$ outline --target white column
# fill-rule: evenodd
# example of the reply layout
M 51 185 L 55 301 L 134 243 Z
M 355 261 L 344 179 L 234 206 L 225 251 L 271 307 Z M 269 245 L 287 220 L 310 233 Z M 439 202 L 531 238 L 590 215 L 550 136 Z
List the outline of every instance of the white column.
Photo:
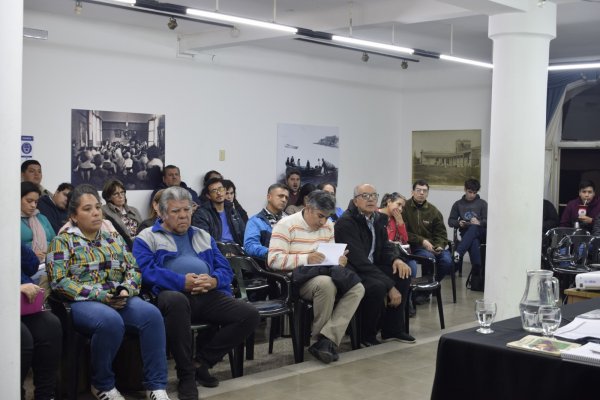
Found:
M 547 87 L 547 70 L 549 59 L 549 43 L 556 35 L 556 5 L 548 1 L 542 8 L 536 0 L 529 0 L 530 6 L 528 12 L 501 14 L 489 17 L 489 36 L 493 41 L 493 59 L 494 63 L 492 97 L 489 175 L 489 201 L 486 267 L 486 297 L 498 303 L 497 319 L 517 316 L 519 303 L 525 287 L 526 269 L 540 269 L 540 248 L 541 244 L 543 195 L 546 99 Z
M 8 399 L 20 399 L 20 304 L 19 300 L 20 268 L 20 145 L 21 123 L 22 87 L 23 0 L 4 1 L 0 15 L 0 53 L 2 61 L 2 68 L 0 74 L 0 121 L 2 121 L 2 130 L 0 134 L 0 156 L 4 169 L 0 179 L 2 190 L 0 200 L 0 254 L 2 254 L 0 288 L 0 321 L 2 325 L 0 337 L 0 384 L 2 393 L 0 397 Z

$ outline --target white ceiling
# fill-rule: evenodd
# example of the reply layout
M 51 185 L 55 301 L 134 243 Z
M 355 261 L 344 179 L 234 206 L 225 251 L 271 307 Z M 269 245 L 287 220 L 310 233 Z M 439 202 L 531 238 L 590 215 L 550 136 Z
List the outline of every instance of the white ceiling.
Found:
M 214 11 L 218 2 L 219 12 L 268 21 L 272 21 L 293 26 L 341 34 L 348 36 L 351 29 L 353 37 L 459 56 L 488 62 L 492 61 L 492 43 L 487 34 L 488 14 L 507 10 L 504 3 L 534 2 L 538 0 L 355 0 L 276 0 L 276 15 L 273 0 L 169 0 L 168 3 Z M 360 63 L 360 53 L 301 42 L 289 37 L 240 27 L 240 36 L 233 39 L 230 29 L 178 18 L 178 27 L 172 32 L 166 27 L 168 15 L 154 15 L 89 3 L 84 0 L 82 12 L 76 18 L 123 23 L 180 35 L 187 51 L 219 53 L 220 49 L 232 46 L 258 46 L 265 49 L 298 53 L 303 55 L 334 59 L 338 61 Z M 557 61 L 584 59 L 600 59 L 600 0 L 552 0 L 557 4 L 558 16 L 557 37 L 550 43 L 550 59 Z M 74 16 L 75 0 L 24 0 L 25 9 L 64 15 Z M 397 68 L 399 61 L 371 54 L 369 63 L 378 63 L 381 68 Z

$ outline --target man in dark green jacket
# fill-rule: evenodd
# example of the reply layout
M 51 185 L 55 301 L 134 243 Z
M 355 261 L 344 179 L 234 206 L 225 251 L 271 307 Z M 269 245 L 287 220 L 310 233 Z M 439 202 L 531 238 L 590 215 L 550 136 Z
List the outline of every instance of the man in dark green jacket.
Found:
M 452 273 L 453 269 L 453 262 L 452 257 L 449 251 L 445 249 L 448 242 L 447 232 L 442 214 L 435 206 L 427 201 L 429 189 L 429 184 L 424 180 L 417 180 L 413 185 L 412 198 L 407 203 L 403 210 L 402 215 L 406 225 L 408 234 L 408 240 L 413 254 L 426 257 L 435 257 L 437 264 L 437 274 L 436 278 L 440 280 L 446 275 Z

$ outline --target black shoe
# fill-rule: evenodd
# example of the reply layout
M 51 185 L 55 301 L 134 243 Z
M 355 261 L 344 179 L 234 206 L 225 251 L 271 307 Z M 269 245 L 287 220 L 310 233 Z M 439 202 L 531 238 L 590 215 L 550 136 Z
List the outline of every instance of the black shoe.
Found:
M 185 378 L 179 380 L 177 389 L 178 393 L 178 399 L 183 400 L 198 400 L 199 398 L 198 390 L 195 381 L 193 377 Z
M 330 350 L 333 356 L 332 361 L 333 362 L 335 362 L 339 360 L 339 355 L 337 351 L 337 347 L 332 341 L 331 343 Z
M 416 342 L 416 339 L 409 334 L 403 332 L 401 333 L 395 334 L 390 336 L 384 335 L 382 332 L 382 339 L 384 342 L 391 341 L 396 341 L 405 343 L 409 343 L 411 344 Z
M 366 339 L 361 341 L 361 345 L 364 347 L 370 347 L 375 346 L 381 344 L 381 342 L 375 338 L 371 338 L 373 339 Z
M 317 342 L 310 346 L 308 350 L 312 355 L 323 363 L 328 364 L 334 361 L 334 355 L 331 350 L 333 344 L 327 337 L 321 337 Z
M 195 380 L 201 385 L 205 387 L 211 388 L 219 386 L 219 380 L 215 377 L 211 375 L 209 371 L 207 366 L 203 363 L 198 367 L 196 368 L 195 375 Z

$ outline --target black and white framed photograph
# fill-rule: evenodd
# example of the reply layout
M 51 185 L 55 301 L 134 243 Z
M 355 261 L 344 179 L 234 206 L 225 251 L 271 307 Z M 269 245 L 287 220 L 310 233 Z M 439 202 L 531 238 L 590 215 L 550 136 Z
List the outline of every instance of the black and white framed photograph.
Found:
M 107 179 L 117 179 L 123 182 L 127 190 L 151 190 L 160 182 L 165 156 L 165 115 L 77 109 L 72 109 L 72 141 L 71 180 L 73 184 L 90 183 L 100 190 Z
M 332 183 L 337 186 L 339 158 L 339 128 L 333 127 L 292 124 L 286 124 L 280 123 L 278 127 L 277 162 L 276 171 L 278 181 L 285 181 L 286 172 L 290 169 L 296 169 L 300 172 L 302 184 L 309 183 L 316 185 L 320 183 Z
M 466 179 L 473 178 L 481 181 L 481 130 L 436 130 L 434 131 L 413 131 L 412 138 L 413 159 L 412 180 L 425 179 L 432 186 L 438 188 L 462 188 Z

